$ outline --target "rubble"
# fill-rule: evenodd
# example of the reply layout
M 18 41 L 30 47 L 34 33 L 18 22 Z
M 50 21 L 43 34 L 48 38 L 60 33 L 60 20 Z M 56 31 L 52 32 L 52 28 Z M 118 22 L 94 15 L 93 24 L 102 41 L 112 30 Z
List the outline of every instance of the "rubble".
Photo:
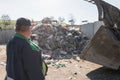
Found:
M 56 26 L 55 26 L 51 24 L 42 24 L 35 26 L 32 30 L 32 39 L 35 43 L 39 45 L 39 46 L 43 51 L 43 52 L 51 55 L 52 57 L 52 58 L 56 59 L 67 58 L 71 58 L 71 55 L 74 53 L 80 54 L 80 53 L 85 45 L 84 43 L 86 42 L 84 38 L 82 36 L 81 32 L 79 31 L 69 29 L 60 25 Z

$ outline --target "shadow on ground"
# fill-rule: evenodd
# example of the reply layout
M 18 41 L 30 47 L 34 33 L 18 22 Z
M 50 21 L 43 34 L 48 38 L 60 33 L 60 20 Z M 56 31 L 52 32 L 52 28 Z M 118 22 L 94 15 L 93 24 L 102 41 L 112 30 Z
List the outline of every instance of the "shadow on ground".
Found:
M 103 67 L 99 68 L 88 73 L 87 75 L 90 79 L 91 80 L 120 80 L 120 70 L 114 70 Z

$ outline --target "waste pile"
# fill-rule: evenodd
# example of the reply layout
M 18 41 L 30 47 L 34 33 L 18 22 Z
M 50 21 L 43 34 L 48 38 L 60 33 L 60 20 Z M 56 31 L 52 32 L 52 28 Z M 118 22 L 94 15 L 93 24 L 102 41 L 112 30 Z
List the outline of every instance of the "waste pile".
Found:
M 31 41 L 32 40 L 37 44 L 38 44 L 41 49 L 42 49 L 45 54 L 48 54 L 52 56 L 52 58 L 56 59 L 67 58 L 71 58 L 72 54 L 76 53 L 79 54 L 80 54 L 80 53 L 84 47 L 86 43 L 88 40 L 88 38 L 87 37 L 83 37 L 81 32 L 80 31 L 72 30 L 63 26 L 60 25 L 56 26 L 55 26 L 51 24 L 40 24 L 36 26 L 32 29 L 32 33 L 33 33 L 31 37 Z

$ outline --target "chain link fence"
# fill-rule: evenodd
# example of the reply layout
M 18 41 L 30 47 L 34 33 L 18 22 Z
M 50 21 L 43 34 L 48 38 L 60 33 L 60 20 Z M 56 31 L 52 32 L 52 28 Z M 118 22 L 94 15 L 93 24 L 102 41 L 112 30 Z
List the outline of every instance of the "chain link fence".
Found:
M 14 34 L 15 33 L 14 29 L 4 29 L 0 30 L 0 44 L 6 44 L 9 40 Z
M 5 54 L 6 54 L 6 46 L 4 45 L 0 45 L 0 56 L 1 56 Z M 1 58 L 2 57 L 0 57 L 0 58 Z
M 0 66 L 5 66 L 6 64 L 6 45 L 0 45 Z

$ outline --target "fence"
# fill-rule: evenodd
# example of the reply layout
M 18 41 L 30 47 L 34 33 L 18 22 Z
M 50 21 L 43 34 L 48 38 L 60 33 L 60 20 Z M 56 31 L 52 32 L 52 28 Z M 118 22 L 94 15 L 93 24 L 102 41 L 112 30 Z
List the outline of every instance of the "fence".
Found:
M 13 35 L 15 33 L 14 29 L 3 29 L 1 30 L 0 31 L 0 44 L 6 44 Z

